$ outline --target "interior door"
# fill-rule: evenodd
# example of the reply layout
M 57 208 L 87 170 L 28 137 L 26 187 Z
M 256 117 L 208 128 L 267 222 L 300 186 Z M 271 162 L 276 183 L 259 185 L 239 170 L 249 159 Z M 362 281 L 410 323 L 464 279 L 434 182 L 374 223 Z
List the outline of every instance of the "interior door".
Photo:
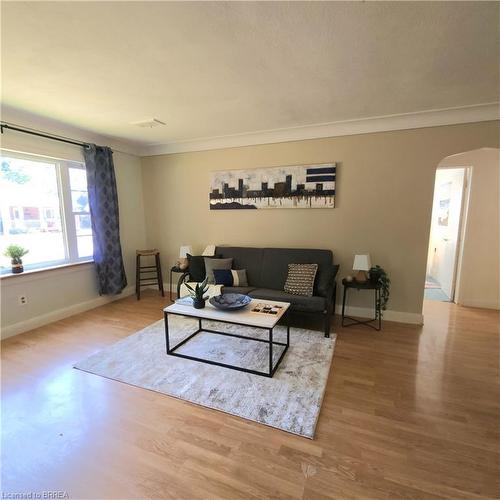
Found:
M 438 169 L 436 173 L 435 190 L 431 231 L 431 242 L 432 262 L 430 275 L 440 284 L 443 292 L 453 301 L 457 256 L 460 233 L 465 174 L 465 168 L 457 168 L 455 169 Z

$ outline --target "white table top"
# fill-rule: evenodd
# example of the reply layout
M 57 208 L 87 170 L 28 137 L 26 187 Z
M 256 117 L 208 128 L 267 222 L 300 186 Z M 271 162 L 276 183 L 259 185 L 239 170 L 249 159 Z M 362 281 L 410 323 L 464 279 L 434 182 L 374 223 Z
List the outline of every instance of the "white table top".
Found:
M 175 303 L 164 308 L 164 312 L 177 314 L 205 319 L 218 320 L 265 328 L 273 328 L 290 306 L 291 303 L 258 299 L 252 299 L 249 305 L 242 309 L 234 311 L 226 311 L 217 309 L 207 301 L 204 309 L 196 309 L 189 305 L 183 305 Z M 261 313 L 252 311 L 258 304 L 275 305 L 281 306 L 281 310 L 277 314 Z

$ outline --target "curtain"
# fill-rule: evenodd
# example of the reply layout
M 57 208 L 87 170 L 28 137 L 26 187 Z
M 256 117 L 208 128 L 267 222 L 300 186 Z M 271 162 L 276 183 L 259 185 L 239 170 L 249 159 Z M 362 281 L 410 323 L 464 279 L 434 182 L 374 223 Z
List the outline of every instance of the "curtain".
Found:
M 119 230 L 119 213 L 116 183 L 112 152 L 111 148 L 98 146 L 91 144 L 84 148 L 91 219 L 94 251 L 93 255 L 97 273 L 99 290 L 100 295 L 119 294 L 125 287 L 127 283 L 123 262 Z

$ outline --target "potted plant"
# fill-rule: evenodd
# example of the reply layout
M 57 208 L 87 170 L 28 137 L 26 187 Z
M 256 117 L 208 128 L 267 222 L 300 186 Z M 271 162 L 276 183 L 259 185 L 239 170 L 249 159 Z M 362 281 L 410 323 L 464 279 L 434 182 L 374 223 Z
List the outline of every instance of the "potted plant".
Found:
M 193 306 L 197 309 L 201 309 L 205 307 L 205 301 L 206 299 L 205 294 L 209 288 L 207 284 L 208 282 L 208 278 L 204 278 L 206 279 L 201 283 L 197 283 L 194 288 L 187 283 L 185 283 L 187 288 L 190 290 L 190 295 L 193 299 Z
M 4 255 L 11 258 L 12 269 L 12 273 L 16 274 L 18 273 L 22 273 L 24 270 L 22 262 L 22 257 L 28 253 L 28 250 L 19 245 L 13 244 L 7 247 L 4 253 Z
M 369 274 L 370 280 L 373 284 L 377 284 L 381 286 L 380 295 L 380 310 L 382 311 L 386 310 L 386 309 L 390 294 L 390 280 L 385 270 L 378 265 L 371 267 Z

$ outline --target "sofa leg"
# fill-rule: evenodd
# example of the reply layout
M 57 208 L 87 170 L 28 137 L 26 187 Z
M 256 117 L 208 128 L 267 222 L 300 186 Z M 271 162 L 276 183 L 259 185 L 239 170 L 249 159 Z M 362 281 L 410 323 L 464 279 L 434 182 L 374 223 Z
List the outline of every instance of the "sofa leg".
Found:
M 324 336 L 327 338 L 331 337 L 330 336 L 331 318 L 331 314 L 330 314 L 327 312 L 325 316 L 325 320 L 324 325 L 325 329 Z

